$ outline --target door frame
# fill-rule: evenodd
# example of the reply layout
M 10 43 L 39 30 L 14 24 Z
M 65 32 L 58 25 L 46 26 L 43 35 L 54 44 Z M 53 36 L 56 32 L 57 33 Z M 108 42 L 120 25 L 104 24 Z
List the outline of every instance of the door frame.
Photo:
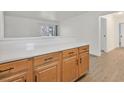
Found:
M 99 16 L 99 40 L 100 50 L 99 51 L 101 55 L 102 53 L 101 49 L 102 51 L 102 44 L 101 46 L 102 38 L 102 28 L 101 30 L 102 26 L 102 19 L 105 19 L 107 21 L 107 19 L 103 16 Z M 104 52 L 107 52 L 107 30 L 106 33 L 106 39 Z M 106 23 L 107 26 L 107 22 Z
M 4 12 L 2 11 L 0 11 L 0 40 L 4 40 Z
M 107 51 L 107 19 L 103 17 L 101 17 L 101 43 L 104 43 L 104 49 L 102 49 L 102 46 L 101 46 L 101 52 L 103 52 L 103 51 L 106 52 Z M 102 23 L 103 21 L 102 20 L 105 20 L 106 23 L 105 24 L 106 25 L 105 28 L 106 30 L 105 31 L 102 31 L 102 26 L 103 26 Z M 104 41 L 102 41 L 102 38 L 103 36 L 102 35 L 105 35 L 105 37 L 104 37 Z M 102 45 L 102 44 L 101 45 Z
M 124 23 L 119 23 L 119 47 L 121 48 L 122 47 L 121 44 L 121 25 L 124 24 Z

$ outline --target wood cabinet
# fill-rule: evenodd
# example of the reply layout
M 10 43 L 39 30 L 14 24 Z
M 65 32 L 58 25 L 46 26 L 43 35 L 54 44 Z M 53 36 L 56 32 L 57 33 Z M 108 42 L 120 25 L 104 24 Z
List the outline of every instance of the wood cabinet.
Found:
M 89 69 L 89 46 L 87 46 L 89 45 L 77 48 L 67 50 L 63 51 L 63 55 L 62 68 L 62 81 L 66 82 L 73 81 L 77 80 L 77 79 L 85 74 Z
M 88 45 L 86 46 L 80 47 L 79 50 L 79 77 L 80 77 L 86 73 L 88 72 L 89 68 L 89 46 Z
M 30 59 L 23 59 L 25 60 L 21 60 L 8 63 L 2 64 L 0 64 L 0 82 L 31 82 L 32 80 L 32 60 Z
M 61 73 L 60 71 L 61 59 L 61 53 L 59 52 L 55 53 L 51 53 L 46 55 L 40 56 L 34 58 L 34 67 L 35 65 L 34 72 L 34 78 L 36 82 L 56 82 L 60 81 L 60 77 Z
M 0 64 L 0 82 L 33 82 L 31 81 L 40 82 L 60 82 L 58 81 L 68 82 L 77 80 L 77 79 L 87 73 L 89 69 L 89 46 L 87 45 L 85 46 L 78 47 L 76 48 L 68 49 L 63 51 L 51 53 L 39 56 L 34 57 L 32 58 L 15 61 L 6 63 Z
M 78 59 L 77 61 L 78 57 L 78 50 L 76 47 L 75 49 L 71 49 L 63 51 L 63 55 L 62 70 L 62 81 L 67 82 L 71 81 L 75 81 L 78 77 Z

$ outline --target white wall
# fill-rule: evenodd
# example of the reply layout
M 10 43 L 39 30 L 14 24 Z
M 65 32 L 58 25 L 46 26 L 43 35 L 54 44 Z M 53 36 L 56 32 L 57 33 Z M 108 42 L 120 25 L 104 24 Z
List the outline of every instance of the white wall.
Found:
M 4 16 L 2 11 L 0 11 L 0 40 L 3 40 L 4 38 Z
M 58 24 L 58 22 L 50 21 L 42 21 L 34 19 L 21 17 L 10 16 L 6 16 L 4 17 L 5 19 L 5 37 L 9 37 L 7 38 L 14 37 L 38 37 L 40 36 L 39 32 L 40 34 L 40 28 L 41 30 L 40 25 L 43 24 Z
M 99 27 L 99 17 L 101 14 L 102 13 L 94 12 L 90 12 L 85 14 L 69 19 L 64 21 L 60 23 L 61 30 L 60 31 L 60 35 L 67 36 L 77 37 L 78 39 L 79 40 L 86 41 L 90 43 L 90 53 L 95 55 L 100 56 L 101 51 L 100 53 L 101 48 L 100 50 L 100 46 L 101 42 L 100 44 Z
M 51 43 L 55 44 L 53 43 L 59 43 L 64 42 L 68 43 L 68 42 L 72 43 L 71 42 L 81 41 L 85 41 L 89 43 L 90 43 L 90 53 L 95 55 L 100 56 L 100 49 L 101 51 L 100 44 L 101 44 L 100 40 L 99 23 L 99 16 L 104 15 L 104 13 L 102 12 L 89 12 L 85 13 L 81 14 L 83 15 L 78 16 L 65 20 L 61 21 L 60 24 L 60 35 L 65 36 L 61 38 L 54 38 L 51 40 L 52 39 L 48 39 L 38 40 L 40 39 L 35 40 L 31 39 L 32 40 L 16 40 L 0 41 L 0 43 L 4 48 L 4 44 L 6 46 L 9 44 L 10 47 L 12 45 L 13 46 L 19 44 L 17 45 L 24 45 L 22 44 L 26 42 L 33 43 L 31 42 L 35 43 L 36 42 L 44 44 L 47 43 L 47 44 Z M 11 44 L 13 43 L 13 45 Z
M 41 38 L 43 37 L 27 38 L 19 38 L 5 39 L 4 36 L 4 32 L 3 28 L 4 22 L 3 24 L 4 20 L 3 20 L 4 18 L 2 17 L 4 17 L 2 12 L 0 12 L 0 23 L 1 21 L 0 28 L 0 50 L 6 50 L 6 51 L 11 49 L 12 50 L 14 51 L 16 49 L 21 49 L 26 48 L 24 47 L 28 44 L 32 44 L 32 43 L 36 45 L 36 46 L 41 45 L 46 45 L 51 46 L 51 45 L 55 46 L 57 44 L 64 44 L 62 43 L 66 44 L 67 42 L 67 44 L 72 42 L 76 42 L 78 40 L 75 38 L 69 37 L 67 37 L 63 36 L 65 37 L 60 36 L 54 37 L 45 37 Z M 59 23 L 55 21 L 56 22 L 52 21 L 45 21 L 43 20 L 39 21 L 31 19 L 23 18 L 19 19 L 18 17 L 6 16 L 6 20 L 4 21 L 7 21 L 8 22 L 4 24 L 8 24 L 9 24 L 14 25 L 10 27 L 11 26 L 7 25 L 9 26 L 4 28 L 6 28 L 6 30 L 10 31 L 11 29 L 11 31 L 15 29 L 15 28 L 19 31 L 23 31 L 22 32 L 26 31 L 25 33 L 30 30 L 27 28 L 30 26 L 28 25 L 32 26 L 33 31 L 34 29 L 34 27 L 36 31 L 37 28 L 32 25 L 35 25 L 33 24 L 36 23 L 40 23 L 55 24 L 59 25 Z M 16 23 L 21 22 L 24 27 L 21 27 L 20 29 L 19 24 L 11 24 L 12 23 L 10 22 L 15 23 L 11 21 L 15 21 Z M 35 23 L 30 24 L 27 23 L 30 22 L 34 22 Z M 2 30 L 1 28 L 2 26 Z M 13 28 L 11 27 L 15 27 Z

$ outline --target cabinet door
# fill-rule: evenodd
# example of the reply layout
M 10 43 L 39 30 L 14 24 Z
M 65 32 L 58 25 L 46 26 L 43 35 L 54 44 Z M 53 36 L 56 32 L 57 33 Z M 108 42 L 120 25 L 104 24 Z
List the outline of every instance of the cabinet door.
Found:
M 25 59 L 21 60 L 10 62 L 4 64 L 0 64 L 0 79 L 1 83 L 3 81 L 7 82 L 18 81 L 22 82 L 21 81 L 23 82 L 26 81 L 31 82 L 33 80 L 32 75 L 32 59 Z
M 27 80 L 27 72 L 23 72 L 16 74 L 2 79 L 1 78 L 0 82 L 26 82 Z
M 85 74 L 89 69 L 89 54 L 90 53 L 87 52 L 79 54 L 79 76 L 81 76 Z
M 54 64 L 50 64 L 45 66 L 41 66 L 35 69 L 35 81 L 38 82 L 55 82 L 60 81 L 60 69 L 58 64 L 56 63 L 52 63 Z
M 76 56 L 69 58 L 65 60 L 63 60 L 63 67 L 62 72 L 63 76 L 62 74 L 62 79 L 64 82 L 75 81 L 78 77 L 78 65 L 77 56 Z

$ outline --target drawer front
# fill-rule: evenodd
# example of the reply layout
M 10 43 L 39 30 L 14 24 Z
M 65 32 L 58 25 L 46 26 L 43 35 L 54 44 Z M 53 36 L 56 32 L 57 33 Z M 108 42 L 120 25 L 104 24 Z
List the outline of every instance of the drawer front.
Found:
M 59 61 L 61 60 L 61 53 L 59 52 L 55 52 L 57 53 L 52 53 L 40 56 L 34 57 L 34 66 L 38 66 L 47 64 Z
M 89 45 L 84 46 L 80 47 L 79 48 L 79 53 L 88 52 L 89 52 Z
M 12 75 L 21 71 L 27 70 L 28 68 L 28 64 L 29 64 L 31 60 L 29 59 L 25 59 L 23 60 L 15 61 L 10 63 L 0 64 L 0 79 L 8 76 Z
M 26 75 L 27 73 L 26 72 L 22 72 L 22 73 L 15 74 L 11 76 L 0 79 L 0 82 L 26 82 Z
M 78 54 L 78 48 L 72 48 L 74 49 L 70 49 L 63 51 L 63 58 L 66 58 L 74 56 Z

